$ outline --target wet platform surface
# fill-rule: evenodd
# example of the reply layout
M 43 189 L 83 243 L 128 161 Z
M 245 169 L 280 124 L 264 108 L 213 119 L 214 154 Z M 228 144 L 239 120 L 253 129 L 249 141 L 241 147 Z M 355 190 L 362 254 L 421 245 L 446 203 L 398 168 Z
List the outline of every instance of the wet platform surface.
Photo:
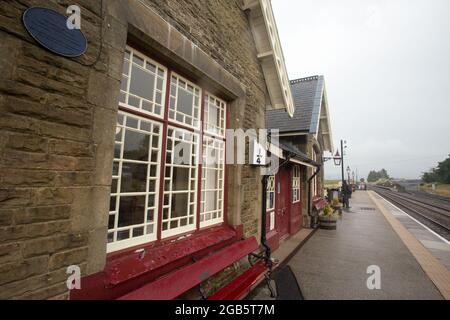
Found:
M 353 196 L 350 203 L 351 207 L 348 212 L 344 212 L 339 222 L 337 230 L 319 230 L 311 237 L 288 263 L 297 279 L 305 299 L 309 300 L 320 299 L 348 300 L 361 299 L 425 299 L 443 299 L 441 292 L 425 271 L 422 265 L 418 262 L 417 253 L 413 256 L 410 245 L 405 245 L 404 237 L 385 215 L 393 213 L 392 218 L 402 220 L 409 228 L 405 227 L 402 232 L 407 233 L 411 240 L 430 256 L 428 249 L 446 252 L 445 244 L 437 244 L 437 238 L 427 233 L 427 229 L 412 228 L 413 224 L 399 211 L 385 203 L 383 199 L 373 199 L 377 195 L 358 190 Z M 370 290 L 367 285 L 367 280 L 372 275 L 367 273 L 369 266 L 379 266 L 381 273 L 381 289 Z M 437 280 L 442 282 L 449 280 L 445 272 L 449 270 L 444 265 L 445 259 L 438 260 L 433 257 L 427 268 L 427 272 L 439 264 L 437 270 L 445 275 Z M 408 230 L 419 232 L 415 236 L 420 236 L 420 244 Z M 423 247 L 429 240 L 428 248 Z M 384 207 L 380 211 L 380 204 Z M 263 298 L 260 294 L 257 298 Z

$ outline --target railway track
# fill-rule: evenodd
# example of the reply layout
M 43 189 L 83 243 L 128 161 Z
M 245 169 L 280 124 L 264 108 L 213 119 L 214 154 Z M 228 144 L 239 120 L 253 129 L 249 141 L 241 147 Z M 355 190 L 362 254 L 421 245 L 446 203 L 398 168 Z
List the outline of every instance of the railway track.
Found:
M 450 198 L 439 195 L 429 193 L 422 191 L 406 191 L 410 194 L 421 198 L 430 199 L 436 200 L 436 201 L 441 203 L 450 207 Z
M 380 195 L 412 216 L 437 233 L 446 239 L 450 241 L 450 205 L 437 200 L 431 197 L 428 199 L 425 197 L 414 197 L 414 195 L 396 192 L 391 190 L 388 188 L 372 186 L 371 188 Z

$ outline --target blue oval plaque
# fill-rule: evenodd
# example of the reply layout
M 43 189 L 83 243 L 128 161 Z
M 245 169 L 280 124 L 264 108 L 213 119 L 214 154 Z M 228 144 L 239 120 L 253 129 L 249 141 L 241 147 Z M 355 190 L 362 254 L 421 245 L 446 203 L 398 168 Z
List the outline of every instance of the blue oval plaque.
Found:
M 67 57 L 77 57 L 84 54 L 87 48 L 87 40 L 82 31 L 78 29 L 69 29 L 67 26 L 67 17 L 53 10 L 39 7 L 31 7 L 24 12 L 23 17 L 23 22 L 26 29 L 35 40 L 44 47 L 54 53 Z

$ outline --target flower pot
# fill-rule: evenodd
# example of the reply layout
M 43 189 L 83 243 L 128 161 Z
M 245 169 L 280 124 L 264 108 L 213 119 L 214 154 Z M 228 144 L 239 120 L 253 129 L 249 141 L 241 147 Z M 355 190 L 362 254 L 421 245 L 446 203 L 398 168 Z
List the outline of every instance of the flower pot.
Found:
M 320 229 L 331 230 L 336 230 L 337 228 L 337 217 L 336 217 L 332 215 L 323 215 L 319 216 L 319 221 Z
M 342 212 L 342 205 L 338 204 L 340 205 L 336 205 L 332 206 L 334 212 L 335 212 L 337 211 L 341 216 Z

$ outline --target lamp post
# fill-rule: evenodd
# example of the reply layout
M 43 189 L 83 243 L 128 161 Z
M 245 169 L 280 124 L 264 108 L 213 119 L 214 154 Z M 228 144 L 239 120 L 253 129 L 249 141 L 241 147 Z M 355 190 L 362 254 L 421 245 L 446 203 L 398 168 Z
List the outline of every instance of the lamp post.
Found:
M 344 179 L 345 181 L 344 172 L 344 142 L 345 141 L 341 140 L 341 165 L 342 181 L 342 186 L 344 186 Z
M 346 168 L 348 179 L 348 183 L 350 183 L 351 177 L 350 176 L 351 170 L 349 166 L 347 166 L 347 170 Z

